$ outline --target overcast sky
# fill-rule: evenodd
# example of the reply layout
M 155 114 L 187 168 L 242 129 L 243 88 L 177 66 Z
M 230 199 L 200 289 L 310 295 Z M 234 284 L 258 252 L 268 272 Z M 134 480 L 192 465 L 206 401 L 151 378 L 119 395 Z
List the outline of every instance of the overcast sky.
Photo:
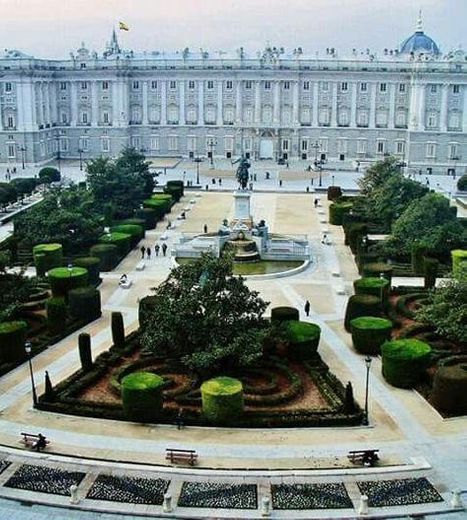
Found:
M 272 45 L 290 48 L 302 46 L 308 54 L 331 46 L 343 50 L 352 48 L 377 50 L 397 47 L 400 42 L 414 31 L 419 8 L 423 9 L 424 30 L 446 51 L 461 44 L 466 47 L 467 0 L 1 0 L 0 35 L 2 48 L 16 48 L 36 56 L 49 57 L 67 57 L 70 50 L 76 50 L 82 40 L 92 50 L 102 51 L 114 25 L 121 19 L 131 27 L 129 32 L 118 32 L 123 47 L 135 50 L 176 50 L 188 47 L 194 50 L 201 48 L 213 51 L 235 49 L 241 46 L 253 51 L 262 49 L 268 40 Z

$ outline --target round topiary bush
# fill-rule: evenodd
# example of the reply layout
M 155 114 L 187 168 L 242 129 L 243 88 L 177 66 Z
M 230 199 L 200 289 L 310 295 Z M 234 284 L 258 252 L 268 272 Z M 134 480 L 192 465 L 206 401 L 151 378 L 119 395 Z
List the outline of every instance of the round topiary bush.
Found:
M 88 285 L 88 272 L 86 268 L 74 266 L 70 268 L 64 267 L 58 267 L 50 270 L 47 274 L 51 287 L 53 297 L 67 297 L 68 292 L 72 289 Z
M 43 167 L 39 172 L 38 176 L 40 181 L 44 183 L 59 182 L 61 179 L 61 175 L 59 170 L 55 168 L 51 167 Z
M 99 239 L 99 243 L 105 244 L 116 245 L 118 253 L 121 257 L 126 256 L 131 249 L 131 242 L 132 238 L 130 234 L 124 233 L 115 232 L 102 235 Z
M 25 321 L 12 321 L 0 323 L 0 360 L 3 362 L 12 362 L 21 361 L 25 356 L 25 344 L 28 325 Z
M 143 226 L 134 224 L 120 224 L 110 228 L 110 233 L 121 233 L 130 235 L 131 239 L 131 246 L 135 247 L 141 239 L 143 239 L 145 235 L 145 230 Z
M 376 296 L 384 302 L 387 298 L 389 287 L 389 282 L 386 278 L 366 277 L 354 281 L 354 290 L 356 294 L 366 294 Z
M 112 244 L 98 244 L 90 247 L 90 254 L 91 256 L 99 258 L 101 262 L 100 267 L 101 271 L 111 271 L 115 267 L 118 262 L 118 250 L 116 245 Z
M 218 425 L 229 424 L 233 424 L 243 413 L 244 406 L 243 391 L 243 386 L 240 380 L 228 377 L 222 376 L 204 382 L 201 386 L 202 408 L 203 414 L 210 423 Z
M 393 270 L 392 266 L 386 263 L 382 262 L 376 262 L 372 263 L 367 263 L 362 266 L 362 277 L 379 277 L 382 273 L 386 279 L 391 283 L 392 279 L 392 274 Z
M 327 189 L 327 199 L 330 201 L 334 201 L 342 197 L 342 190 L 340 186 L 329 186 Z
M 316 354 L 320 339 L 321 330 L 319 326 L 312 323 L 297 321 L 289 321 L 287 325 L 287 334 L 290 347 L 287 351 L 291 359 L 298 360 L 309 360 Z
M 73 260 L 73 264 L 78 267 L 86 268 L 88 272 L 89 283 L 92 285 L 97 285 L 100 280 L 100 269 L 101 261 L 99 257 L 93 256 L 87 257 L 78 257 Z
M 124 413 L 127 418 L 133 421 L 140 422 L 152 422 L 156 421 L 161 417 L 163 408 L 163 397 L 162 392 L 164 385 L 164 381 L 162 377 L 151 372 L 134 372 L 124 377 L 121 382 L 121 395 Z
M 145 230 L 155 229 L 157 223 L 158 217 L 157 211 L 154 209 L 149 207 L 145 207 L 135 211 L 135 214 L 138 219 L 144 220 L 145 224 Z
M 271 309 L 271 322 L 295 321 L 299 321 L 299 310 L 293 307 L 282 306 L 276 307 Z
M 353 206 L 353 202 L 335 202 L 329 205 L 329 223 L 335 225 L 342 225 L 343 221 L 343 216 L 351 210 Z
M 184 194 L 184 186 L 183 181 L 179 180 L 173 180 L 167 182 L 165 187 L 164 188 L 164 192 L 171 195 L 177 203 Z
M 80 287 L 73 289 L 68 292 L 68 303 L 70 314 L 77 319 L 89 322 L 99 318 L 101 315 L 101 302 L 100 291 L 90 285 L 85 287 Z
M 452 266 L 453 276 L 459 280 L 467 280 L 467 250 L 452 250 L 451 252 L 452 262 Z
M 65 331 L 67 324 L 67 319 L 68 315 L 67 308 L 65 301 L 63 297 L 52 297 L 47 300 L 46 305 L 47 325 L 50 336 L 55 336 L 61 334 Z
M 392 323 L 390 320 L 382 318 L 370 316 L 363 316 L 352 320 L 351 319 L 350 326 L 354 348 L 360 353 L 372 355 L 376 355 L 380 354 L 381 345 L 385 342 L 391 340 Z
M 467 174 L 464 174 L 458 179 L 457 184 L 457 189 L 460 191 L 467 191 Z
M 386 342 L 381 346 L 382 360 L 382 373 L 387 382 L 394 386 L 402 388 L 410 388 L 419 382 L 430 358 L 431 350 L 430 345 L 422 341 L 415 339 L 400 339 Z
M 51 243 L 49 244 L 39 244 L 33 247 L 33 257 L 38 277 L 39 276 L 44 276 L 46 272 L 52 269 L 63 265 L 63 249 L 61 244 L 55 243 Z
M 344 324 L 347 331 L 350 332 L 350 323 L 353 319 L 364 316 L 379 316 L 381 313 L 381 301 L 379 297 L 365 294 L 360 294 L 358 295 L 354 295 L 349 298 L 347 305 Z
M 435 375 L 433 385 L 431 400 L 434 406 L 440 411 L 450 415 L 467 415 L 467 356 L 453 356 L 442 361 Z

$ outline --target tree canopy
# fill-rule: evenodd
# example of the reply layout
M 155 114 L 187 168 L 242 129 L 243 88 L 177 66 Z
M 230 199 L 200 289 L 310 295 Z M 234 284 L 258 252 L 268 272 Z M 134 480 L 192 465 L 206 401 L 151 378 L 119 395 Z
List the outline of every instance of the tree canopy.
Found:
M 378 161 L 367 169 L 362 177 L 357 182 L 362 195 L 367 196 L 371 194 L 374 190 L 378 189 L 393 176 L 400 174 L 400 169 L 398 165 L 398 160 L 394 157 L 386 157 L 383 161 Z

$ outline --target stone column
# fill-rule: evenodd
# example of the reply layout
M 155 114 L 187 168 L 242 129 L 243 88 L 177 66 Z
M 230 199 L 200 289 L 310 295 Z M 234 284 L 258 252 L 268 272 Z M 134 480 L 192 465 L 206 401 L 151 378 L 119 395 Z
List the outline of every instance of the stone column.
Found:
M 198 125 L 203 127 L 204 123 L 204 80 L 199 80 L 198 83 Z
M 58 112 L 57 99 L 58 101 L 57 87 L 56 83 L 52 82 L 50 85 L 49 92 L 52 91 L 51 98 L 51 115 L 52 123 L 59 123 L 58 119 Z
M 274 86 L 273 97 L 273 123 L 276 125 L 280 125 L 280 81 L 274 81 L 273 86 Z
M 179 124 L 181 125 L 185 125 L 186 123 L 185 108 L 185 82 L 186 81 L 182 80 L 179 83 Z
M 39 125 L 43 125 L 45 123 L 44 118 L 44 103 L 42 86 L 42 82 L 37 82 L 38 88 L 38 123 Z
M 442 84 L 441 97 L 440 120 L 440 131 L 445 132 L 447 131 L 447 116 L 448 98 L 448 94 L 449 84 Z
M 121 108 L 121 116 L 122 126 L 127 127 L 130 119 L 130 112 L 129 114 L 130 109 L 129 100 L 129 88 L 128 79 L 124 77 L 121 82 L 121 99 L 122 103 Z
M 167 82 L 166 80 L 162 80 L 161 82 L 160 80 L 161 96 L 161 100 L 160 125 L 167 125 Z
M 332 82 L 332 99 L 331 120 L 331 127 L 336 127 L 337 125 L 337 91 L 338 83 L 336 82 Z
M 369 123 L 369 128 L 375 128 L 376 120 L 376 92 L 377 84 L 375 83 L 371 83 L 369 84 L 370 88 L 370 102 Z
M 255 81 L 255 106 L 254 121 L 256 125 L 260 125 L 261 123 L 261 81 Z
M 320 82 L 316 81 L 313 84 L 313 98 L 312 103 L 313 101 L 312 116 L 312 126 L 314 127 L 318 127 L 319 102 L 319 83 Z
M 418 108 L 418 130 L 424 130 L 425 128 L 425 101 L 426 85 L 422 84 L 420 85 L 419 86 L 419 94 L 418 99 L 419 97 Z
M 394 129 L 395 125 L 395 113 L 396 91 L 396 84 L 394 83 L 390 83 L 389 86 L 389 107 L 388 128 L 390 129 Z
M 148 82 L 143 80 L 142 85 L 142 124 L 145 126 L 149 125 L 148 124 Z
M 98 85 L 97 81 L 91 81 L 91 125 L 94 126 L 98 126 L 99 122 L 98 103 Z
M 293 125 L 298 126 L 299 124 L 299 82 L 294 80 L 293 85 L 293 112 L 292 119 Z
M 46 82 L 42 85 L 44 85 L 44 92 L 45 112 L 45 123 L 50 125 L 51 121 L 50 98 L 50 94 L 49 90 L 50 82 Z
M 218 79 L 217 84 L 217 113 L 216 122 L 218 126 L 222 126 L 223 124 L 223 81 Z
M 120 99 L 120 95 L 119 78 L 117 77 L 112 83 L 112 112 L 113 110 L 112 119 L 113 126 L 120 127 L 120 105 L 121 107 Z
M 351 85 L 351 96 L 350 117 L 350 127 L 355 128 L 357 125 L 356 117 L 357 99 L 357 82 L 351 82 L 350 87 Z
M 238 79 L 236 86 L 236 123 L 237 125 L 241 125 L 243 120 L 242 113 L 242 81 Z

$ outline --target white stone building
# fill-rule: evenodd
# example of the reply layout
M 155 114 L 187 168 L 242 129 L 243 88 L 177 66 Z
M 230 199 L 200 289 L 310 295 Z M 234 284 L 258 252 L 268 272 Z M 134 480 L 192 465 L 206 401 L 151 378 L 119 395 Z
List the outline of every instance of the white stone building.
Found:
M 6 50 L 0 58 L 1 131 L 0 136 L 0 164 L 28 163 L 41 164 L 57 157 L 86 159 L 100 155 L 116 155 L 123 145 L 132 145 L 151 156 L 197 157 L 212 154 L 219 157 L 237 156 L 242 153 L 254 160 L 283 158 L 303 161 L 304 167 L 316 160 L 328 161 L 334 167 L 352 167 L 393 154 L 408 165 L 410 171 L 421 170 L 425 173 L 465 173 L 467 165 L 467 54 L 461 50 L 442 54 L 433 40 L 424 33 L 419 19 L 416 32 L 396 50 L 385 49 L 381 55 L 353 50 L 347 58 L 329 48 L 324 56 L 305 54 L 300 47 L 288 54 L 283 48 L 269 47 L 251 57 L 241 48 L 234 53 L 193 52 L 188 49 L 171 54 L 154 51 L 140 54 L 120 49 L 115 32 L 103 55 L 91 53 L 83 46 L 67 60 L 38 59 L 14 50 Z

